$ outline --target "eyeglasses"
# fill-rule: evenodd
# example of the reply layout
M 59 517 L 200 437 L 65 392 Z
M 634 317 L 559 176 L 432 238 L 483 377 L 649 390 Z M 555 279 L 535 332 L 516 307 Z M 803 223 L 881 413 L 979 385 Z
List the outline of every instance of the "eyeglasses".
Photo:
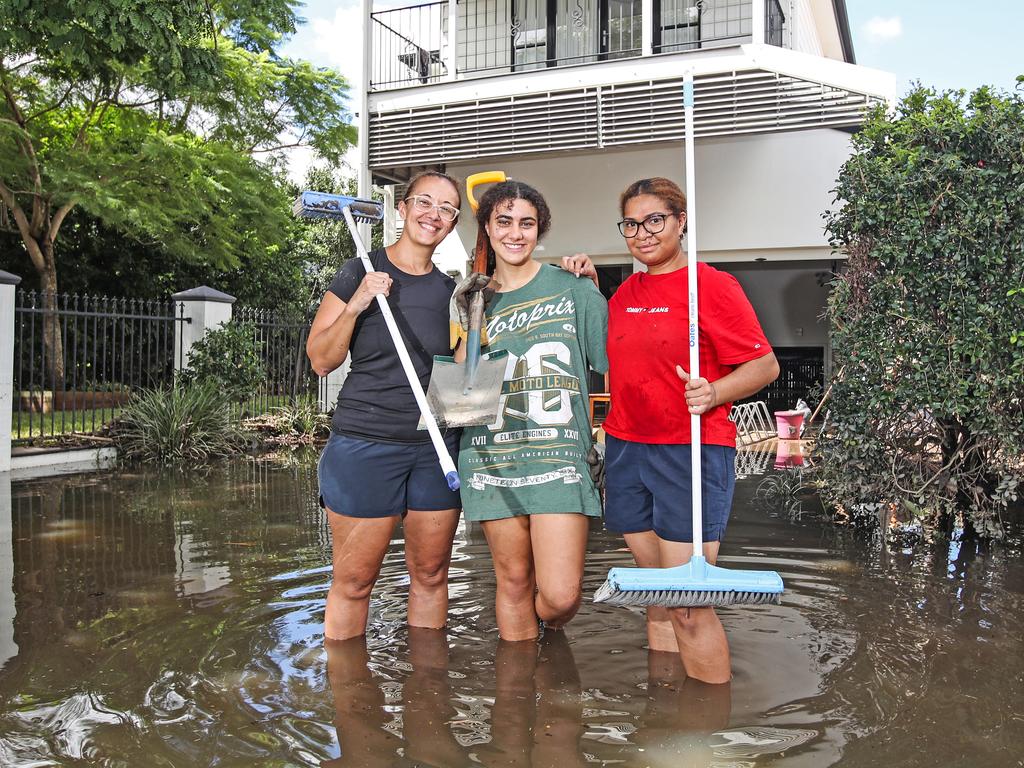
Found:
M 453 222 L 459 216 L 459 210 L 447 203 L 435 204 L 430 196 L 422 195 L 414 195 L 404 199 L 407 204 L 412 201 L 412 209 L 418 213 L 426 213 L 432 210 L 436 210 L 439 217 L 446 222 Z
M 637 236 L 641 227 L 650 234 L 654 235 L 663 231 L 665 227 L 670 214 L 660 213 L 654 213 L 649 215 L 639 222 L 631 219 L 625 219 L 617 223 L 618 228 L 622 236 L 626 238 L 632 238 Z

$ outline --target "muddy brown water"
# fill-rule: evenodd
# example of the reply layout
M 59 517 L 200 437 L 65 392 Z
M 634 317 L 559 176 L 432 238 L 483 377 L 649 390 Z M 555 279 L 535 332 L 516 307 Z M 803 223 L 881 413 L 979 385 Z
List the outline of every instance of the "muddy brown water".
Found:
M 684 679 L 672 662 L 644 650 L 640 613 L 586 603 L 566 633 L 534 643 L 499 644 L 492 607 L 494 581 L 486 545 L 478 529 L 459 529 L 451 576 L 451 611 L 448 632 L 410 631 L 403 623 L 407 584 L 399 538 L 391 545 L 374 597 L 368 638 L 324 647 L 321 621 L 329 574 L 329 542 L 323 517 L 315 505 L 315 462 L 308 456 L 285 465 L 241 461 L 205 474 L 169 476 L 147 470 L 13 484 L 10 539 L 0 534 L 0 760 L 3 766 L 99 765 L 120 766 L 627 766 L 1024 766 L 1024 566 L 1020 526 L 985 552 L 955 544 L 945 549 L 895 550 L 813 519 L 772 512 L 754 502 L 758 477 L 741 480 L 721 562 L 727 567 L 779 570 L 788 588 L 782 605 L 721 610 L 733 653 L 734 679 L 729 686 L 708 687 Z M 628 564 L 619 539 L 593 528 L 584 586 L 591 595 L 610 566 Z

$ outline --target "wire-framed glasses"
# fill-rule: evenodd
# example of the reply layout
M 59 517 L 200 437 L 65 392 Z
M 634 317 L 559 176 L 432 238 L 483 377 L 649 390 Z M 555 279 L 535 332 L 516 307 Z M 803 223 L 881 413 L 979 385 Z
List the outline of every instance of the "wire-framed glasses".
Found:
M 653 235 L 662 232 L 665 228 L 669 215 L 664 213 L 652 213 L 639 222 L 631 219 L 625 219 L 617 223 L 618 228 L 622 236 L 626 238 L 632 238 L 637 236 L 641 227 L 647 232 Z
M 458 217 L 459 213 L 458 209 L 446 203 L 435 204 L 431 197 L 425 195 L 413 195 L 404 199 L 407 204 L 411 203 L 413 210 L 418 213 L 426 213 L 436 208 L 439 217 L 446 222 L 452 222 Z

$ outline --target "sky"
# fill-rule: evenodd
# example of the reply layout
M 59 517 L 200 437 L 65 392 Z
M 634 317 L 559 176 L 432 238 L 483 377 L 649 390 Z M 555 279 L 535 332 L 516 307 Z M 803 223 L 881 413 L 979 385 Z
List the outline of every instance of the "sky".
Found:
M 939 90 L 958 88 L 971 89 L 986 83 L 1008 91 L 1016 87 L 1016 76 L 1024 73 L 1024 0 L 846 0 L 857 64 L 892 72 L 897 78 L 897 93 L 902 96 L 915 80 Z M 360 4 L 358 0 L 308 0 L 299 13 L 307 20 L 283 49 L 284 54 L 338 69 L 353 84 L 360 82 Z M 375 9 L 414 4 L 397 0 L 376 0 Z M 293 169 L 305 168 L 310 159 L 300 154 L 291 160 Z

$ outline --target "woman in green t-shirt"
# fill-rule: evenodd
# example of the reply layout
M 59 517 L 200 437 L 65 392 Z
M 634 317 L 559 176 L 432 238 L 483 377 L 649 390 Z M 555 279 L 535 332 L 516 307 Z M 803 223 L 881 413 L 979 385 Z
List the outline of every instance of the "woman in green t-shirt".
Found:
M 487 352 L 506 349 L 508 357 L 498 416 L 491 425 L 467 428 L 462 438 L 459 462 L 465 518 L 481 523 L 492 553 L 497 581 L 496 612 L 500 635 L 505 640 L 526 640 L 538 636 L 538 618 L 551 628 L 560 628 L 574 616 L 581 602 L 581 586 L 589 517 L 600 517 L 602 504 L 585 462 L 592 443 L 588 411 L 587 370 L 606 371 L 607 303 L 592 281 L 531 258 L 540 238 L 550 229 L 550 208 L 539 192 L 523 183 L 511 181 L 492 186 L 482 198 L 476 220 L 487 232 L 494 278 L 501 286 L 487 308 Z

